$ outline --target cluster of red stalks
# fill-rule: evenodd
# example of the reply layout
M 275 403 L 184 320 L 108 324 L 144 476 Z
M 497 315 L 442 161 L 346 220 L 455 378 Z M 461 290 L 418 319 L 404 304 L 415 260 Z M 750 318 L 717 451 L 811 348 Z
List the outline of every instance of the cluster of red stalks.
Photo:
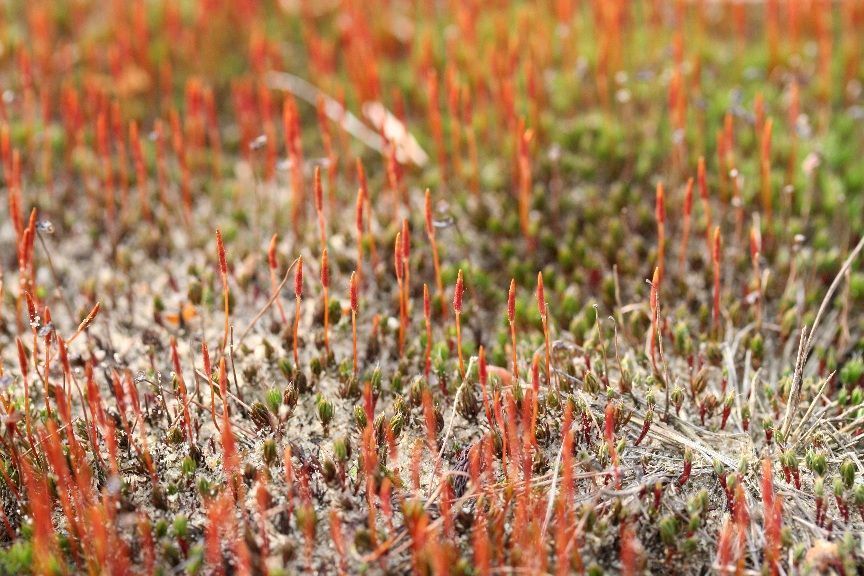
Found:
M 142 395 L 129 370 L 98 370 L 92 357 L 84 362 L 83 379 L 70 363 L 70 350 L 97 320 L 101 304 L 95 303 L 66 339 L 59 333 L 37 284 L 36 239 L 41 232 L 35 207 L 26 219 L 23 170 L 51 169 L 53 148 L 30 138 L 15 147 L 3 108 L 0 153 L 17 253 L 16 341 L 23 392 L 23 414 L 9 392 L 0 396 L 7 423 L 3 444 L 9 460 L 0 470 L 7 490 L 32 516 L 35 572 L 50 572 L 64 553 L 82 570 L 128 573 L 139 557 L 147 573 L 154 572 L 158 552 L 150 516 L 139 511 L 133 527 L 140 551 L 134 551 L 118 517 L 122 463 L 119 431 L 150 480 L 154 505 L 165 505 L 147 414 L 158 405 L 166 429 L 177 430 L 191 456 L 201 452 L 200 421 L 208 416 L 218 436 L 227 488 L 205 498 L 205 558 L 212 570 L 222 572 L 226 542 L 240 574 L 256 569 L 244 534 L 256 530 L 265 557 L 268 547 L 266 520 L 273 506 L 273 478 L 261 472 L 254 479 L 259 526 L 235 514 L 247 497 L 233 411 L 248 410 L 240 395 L 229 391 L 233 346 L 230 264 L 221 229 L 215 231 L 216 263 L 222 294 L 223 324 L 214 370 L 207 342 L 201 345 L 202 372 L 187 383 L 176 339 L 170 345 L 173 385 Z M 576 498 L 577 488 L 624 490 L 623 457 L 647 439 L 659 410 L 650 401 L 636 436 L 625 428 L 625 407 L 616 399 L 594 408 L 567 401 L 558 433 L 559 459 L 551 476 L 535 477 L 535 463 L 545 456 L 537 436 L 542 396 L 560 388 L 554 361 L 550 312 L 541 271 L 534 290 L 542 329 L 545 382 L 541 381 L 539 356 L 530 358 L 530 370 L 519 370 L 515 279 L 506 294 L 511 369 L 488 366 L 485 347 L 478 346 L 476 380 L 482 398 L 483 434 L 467 449 L 465 470 L 448 472 L 442 464 L 441 434 L 431 389 L 422 390 L 424 435 L 411 452 L 410 484 L 402 487 L 381 475 L 383 443 L 390 463 L 397 457 L 393 428 L 375 429 L 377 395 L 364 382 L 360 467 L 372 551 L 363 560 L 375 561 L 407 542 L 415 570 L 447 573 L 459 555 L 456 527 L 457 503 L 474 502 L 470 544 L 477 573 L 487 575 L 517 549 L 519 567 L 530 572 L 585 570 L 580 552 L 588 519 L 613 512 L 608 502 L 586 510 Z M 138 66 L 165 80 L 163 115 L 149 122 L 132 119 L 123 103 L 94 79 L 39 94 L 32 69 L 47 75 L 56 64 L 44 50 L 22 51 L 19 61 L 24 117 L 35 116 L 37 100 L 46 118 L 59 120 L 65 134 L 65 172 L 81 179 L 90 211 L 97 213 L 114 244 L 139 215 L 146 223 L 169 220 L 178 200 L 184 224 L 193 223 L 201 178 L 222 178 L 224 147 L 213 86 L 194 76 L 184 86 L 182 111 L 171 102 L 171 64 L 158 67 L 147 56 L 148 20 L 140 6 L 117 10 L 115 36 L 131 39 L 109 58 L 114 76 Z M 535 248 L 533 147 L 543 138 L 539 116 L 547 97 L 541 75 L 553 58 L 527 26 L 519 26 L 507 55 L 478 44 L 472 31 L 477 15 L 469 8 L 457 20 L 469 40 L 463 49 L 493 56 L 491 77 L 450 65 L 438 72 L 431 46 L 418 58 L 428 97 L 426 114 L 441 177 L 467 175 L 473 192 L 480 195 L 475 108 L 482 104 L 501 117 L 513 151 L 512 188 L 525 245 Z M 308 205 L 301 106 L 291 94 L 276 102 L 263 76 L 280 52 L 258 33 L 250 35 L 249 52 L 255 75 L 231 84 L 231 111 L 239 133 L 239 152 L 268 184 L 279 181 L 279 111 L 294 234 L 301 237 Z M 361 293 L 377 279 L 377 223 L 366 174 L 319 97 L 313 105 L 326 166 L 327 203 L 320 166 L 314 170 L 312 197 L 320 235 L 320 279 L 324 356 L 330 356 L 330 277 L 340 275 L 329 259 L 327 212 L 340 210 L 339 179 L 357 185 L 355 217 L 356 264 L 348 282 L 353 377 L 363 376 L 358 343 Z M 690 234 L 703 229 L 712 278 L 711 323 L 716 339 L 722 337 L 725 214 L 712 214 L 711 205 L 735 210 L 735 244 L 741 242 L 742 201 L 737 179 L 733 117 L 727 115 L 716 139 L 716 193 L 712 199 L 704 157 L 684 187 L 680 206 L 679 275 L 688 274 Z M 412 274 L 430 276 L 411 256 L 411 220 L 398 211 L 412 206 L 397 142 L 381 127 L 387 187 L 393 195 L 394 261 L 399 322 L 397 350 L 402 357 L 412 328 Z M 270 301 L 290 335 L 295 369 L 301 369 L 304 258 L 281 270 L 278 236 L 272 235 L 267 252 Z M 382 90 L 373 28 L 360 6 L 350 5 L 344 62 L 354 92 L 363 101 L 380 100 Z M 601 39 L 595 73 L 597 99 L 609 106 L 612 83 L 633 18 L 627 1 L 590 2 Z M 730 512 L 719 534 L 715 565 L 724 574 L 744 571 L 751 520 L 740 476 L 723 471 L 717 475 Z M 307 567 L 312 568 L 318 525 L 312 470 L 288 446 L 283 455 L 286 509 L 294 518 L 304 541 Z M 661 373 L 663 339 L 672 337 L 661 311 L 661 288 L 668 272 L 666 252 L 675 231 L 667 225 L 668 192 L 660 182 L 655 191 L 656 265 L 651 284 L 649 346 L 655 374 Z M 423 284 L 424 372 L 429 379 L 435 320 L 440 334 L 450 335 L 431 191 L 425 191 L 423 220 L 434 276 Z M 766 457 L 761 468 L 762 523 L 765 536 L 764 567 L 775 575 L 783 562 L 783 500 L 774 488 L 772 461 Z M 820 51 L 820 79 L 829 93 L 832 37 L 818 1 L 800 9 L 786 2 L 790 46 L 799 43 L 804 21 L 812 24 Z M 772 169 L 774 123 L 754 101 L 759 154 L 760 210 L 768 231 L 775 215 Z M 311 64 L 324 85 L 335 84 L 332 41 L 317 33 L 314 14 L 303 13 L 302 24 Z M 453 288 L 454 340 L 462 386 L 475 386 L 465 360 L 464 326 L 466 277 L 460 268 Z M 678 42 L 678 64 L 669 89 L 669 107 L 676 130 L 686 129 L 689 91 L 699 89 L 682 73 L 683 45 Z M 635 526 L 637 518 L 620 512 L 620 564 L 623 574 L 637 573 L 643 551 Z M 704 358 L 691 359 L 690 395 L 704 425 L 721 402 L 705 391 Z M 758 330 L 762 322 L 760 256 L 768 243 L 757 223 L 749 235 Z M 349 572 L 343 512 L 334 507 L 326 517 L 340 572 Z M 664 490 L 684 488 L 693 474 L 693 454 L 685 451 L 678 481 L 642 487 L 657 510 Z M 179 9 L 168 5 L 161 24 L 181 52 L 196 43 L 181 32 Z M 782 52 L 778 3 L 766 2 L 766 25 L 772 60 Z M 604 453 L 604 467 L 595 476 L 577 473 L 577 446 Z M 556 17 L 568 35 L 576 6 L 567 0 L 555 4 Z M 251 1 L 230 3 L 242 27 L 249 27 L 256 9 Z M 293 267 L 295 305 L 291 319 L 279 296 Z M 74 153 L 91 147 L 97 160 L 94 174 L 83 173 Z M 35 39 L 52 37 L 36 7 L 31 22 Z M 433 461 L 432 493 L 423 494 L 422 459 Z M 786 478 L 800 484 L 794 457 L 780 460 Z M 723 396 L 719 427 L 725 429 L 731 413 L 731 396 Z M 703 227 L 693 226 L 694 190 L 701 200 Z M 798 117 L 798 86 L 793 83 L 789 125 Z M 3 529 L 11 540 L 17 536 L 14 524 L 1 509 Z M 93 467 L 107 475 L 106 490 L 95 489 Z M 33 395 L 44 400 L 44 419 L 31 406 Z M 69 533 L 62 547 L 54 529 L 61 526 Z M 205 35 L 209 25 L 204 17 L 193 35 Z M 201 386 L 210 387 L 209 407 L 202 402 Z M 84 420 L 84 435 L 76 436 L 78 414 Z M 576 60 L 570 46 L 561 58 Z M 861 9 L 849 8 L 854 23 Z M 821 495 L 818 524 L 824 523 Z M 462 166 L 464 148 L 471 166 Z M 395 529 L 400 516 L 406 531 Z

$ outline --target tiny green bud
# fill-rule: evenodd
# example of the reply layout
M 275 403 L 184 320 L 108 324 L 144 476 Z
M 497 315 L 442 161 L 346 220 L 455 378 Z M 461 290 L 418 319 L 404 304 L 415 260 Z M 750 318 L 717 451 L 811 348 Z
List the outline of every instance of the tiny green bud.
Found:
M 854 483 L 855 479 L 856 468 L 854 462 L 848 457 L 840 464 L 840 473 L 843 483 L 847 489 L 851 489 Z

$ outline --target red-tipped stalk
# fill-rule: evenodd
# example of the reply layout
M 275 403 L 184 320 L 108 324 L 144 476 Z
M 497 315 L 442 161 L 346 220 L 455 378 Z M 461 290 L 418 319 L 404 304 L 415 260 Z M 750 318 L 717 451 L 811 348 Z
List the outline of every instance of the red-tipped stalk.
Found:
M 278 267 L 277 256 L 276 252 L 278 239 L 278 234 L 273 234 L 268 249 L 268 261 L 271 286 L 271 291 L 276 294 L 279 284 L 276 272 Z M 287 324 L 287 317 L 280 297 L 277 294 L 276 301 L 276 305 L 281 317 L 283 324 Z
M 685 190 L 683 212 L 684 219 L 683 224 L 681 248 L 680 247 L 679 262 L 680 274 L 683 275 L 686 270 L 687 258 L 687 250 L 692 223 L 693 190 L 694 184 L 694 180 L 691 176 L 688 180 Z
M 489 401 L 489 397 L 487 389 L 488 373 L 485 350 L 484 346 L 479 346 L 478 365 L 478 374 L 481 387 L 482 398 L 484 409 L 488 423 L 491 427 L 494 423 Z
M 219 425 L 216 419 L 215 400 L 215 393 L 212 381 L 212 366 L 208 348 L 206 342 L 202 342 L 201 350 L 202 354 L 203 371 L 207 378 L 207 384 L 210 391 L 210 400 L 211 418 L 215 428 L 219 431 Z
M 518 172 L 519 180 L 518 184 L 519 198 L 518 204 L 519 210 L 520 227 L 524 238 L 529 245 L 533 245 L 529 219 L 529 213 L 531 201 L 532 173 L 531 161 L 529 154 L 529 147 L 532 136 L 531 130 L 524 130 L 524 120 L 520 120 L 517 136 L 518 142 Z
M 545 350 L 545 365 L 547 380 L 551 385 L 552 380 L 551 367 L 551 346 L 548 323 L 548 313 L 543 282 L 542 271 L 538 273 L 536 294 L 537 298 L 538 310 L 540 314 L 544 334 Z
M 660 277 L 660 271 L 659 267 L 655 267 L 650 285 L 649 308 L 651 316 L 650 321 L 649 348 L 653 368 L 657 373 L 656 358 L 656 353 L 660 328 L 659 325 L 659 299 Z
M 771 148 L 773 119 L 769 118 L 765 123 L 764 127 L 760 136 L 760 156 L 761 194 L 762 208 L 769 230 L 772 216 L 772 194 L 770 177 L 771 173 Z
M 399 303 L 399 310 L 400 318 L 399 325 L 398 346 L 400 357 L 404 349 L 405 325 L 405 319 L 406 315 L 403 286 L 404 282 L 404 269 L 402 233 L 401 231 L 397 233 L 394 245 L 394 268 L 397 281 L 397 287 Z
M 359 307 L 358 296 L 358 290 L 356 272 L 352 272 L 349 283 L 349 298 L 351 311 L 352 329 L 353 370 L 355 378 L 358 370 L 357 337 L 356 320 Z
M 327 242 L 326 235 L 326 224 L 323 209 L 323 186 L 321 181 L 320 166 L 316 166 L 314 173 L 314 199 L 319 228 L 320 238 L 322 249 L 326 251 Z
M 697 181 L 699 189 L 699 193 L 705 216 L 706 242 L 710 253 L 711 245 L 712 221 L 706 173 L 704 157 L 700 157 L 698 161 L 697 170 Z
M 402 294 L 403 305 L 405 314 L 404 320 L 405 324 L 405 332 L 407 336 L 408 325 L 410 321 L 410 230 L 407 219 L 403 219 L 401 232 L 402 250 L 403 275 Z
M 217 228 L 216 233 L 216 240 L 219 269 L 223 292 L 224 322 L 224 330 L 222 344 L 221 348 L 224 350 L 227 344 L 229 335 L 229 319 L 230 311 L 229 296 L 228 273 L 227 262 L 221 230 Z
M 363 188 L 360 187 L 357 194 L 355 212 L 355 224 L 357 235 L 357 254 L 356 271 L 358 284 L 362 284 L 363 264 L 363 255 L 364 211 L 363 213 L 364 205 Z
M 81 322 L 75 332 L 66 342 L 67 346 L 71 344 L 76 338 L 87 330 L 93 322 L 101 309 L 101 302 L 97 302 L 85 318 Z
M 511 339 L 512 362 L 514 378 L 518 379 L 519 375 L 517 349 L 516 328 L 515 319 L 516 297 L 516 288 L 515 279 L 511 279 L 508 295 L 507 313 Z
M 428 380 L 431 369 L 431 355 L 432 339 L 431 316 L 431 305 L 428 285 L 424 283 L 423 288 L 423 300 L 424 318 L 426 337 L 426 343 L 424 355 L 425 360 L 424 367 L 424 374 L 427 379 Z
M 324 317 L 324 337 L 325 353 L 329 358 L 329 290 L 330 278 L 329 269 L 328 252 L 325 247 L 322 252 L 320 278 L 322 286 L 323 295 Z
M 677 480 L 678 486 L 684 486 L 689 479 L 692 469 L 692 458 L 693 460 L 692 452 L 690 448 L 686 448 L 684 454 L 684 465 L 683 470 L 681 474 Z
M 614 403 L 608 402 L 605 409 L 604 420 L 604 437 L 606 441 L 613 470 L 614 484 L 616 489 L 620 489 L 621 484 L 620 469 L 619 471 L 617 449 L 615 441 L 615 422 L 617 418 L 617 410 Z
M 378 261 L 376 245 L 374 241 L 374 237 L 371 233 L 372 224 L 371 223 L 372 214 L 371 205 L 371 199 L 368 187 L 368 183 L 364 169 L 359 157 L 356 162 L 356 168 L 360 194 L 361 195 L 367 221 L 366 230 L 369 234 L 369 247 L 371 263 L 371 270 L 374 272 L 377 268 Z
M 236 441 L 232 429 L 228 407 L 227 398 L 227 367 L 225 357 L 220 357 L 218 378 L 222 403 L 222 418 L 221 439 L 223 451 L 223 458 L 225 473 L 235 500 L 239 499 L 238 492 L 242 486 L 242 482 L 237 481 L 240 470 L 240 460 L 236 448 Z
M 303 176 L 303 158 L 301 146 L 299 117 L 294 98 L 290 96 L 283 101 L 283 127 L 287 153 L 290 163 L 290 176 L 293 202 L 292 207 L 292 219 L 295 229 L 299 231 L 300 207 L 305 194 Z
M 329 515 L 329 521 L 331 538 L 335 547 L 337 552 L 339 572 L 341 574 L 347 574 L 346 550 L 339 513 L 336 508 L 331 508 Z
M 436 296 L 440 299 L 443 293 L 443 284 L 441 279 L 439 253 L 436 238 L 432 214 L 432 206 L 430 190 L 427 188 L 425 194 L 424 212 L 425 218 L 425 226 L 427 235 L 429 239 L 433 258 L 433 265 L 435 277 L 436 291 Z M 442 306 L 442 310 L 446 315 L 446 309 Z
M 654 410 L 654 404 L 653 399 L 649 396 L 649 402 L 647 411 L 643 420 L 643 425 L 637 438 L 634 444 L 635 446 L 639 446 L 649 431 L 653 420 Z
M 659 272 L 657 280 L 659 284 L 662 281 L 664 273 L 665 249 L 666 240 L 665 235 L 665 222 L 666 218 L 665 201 L 665 195 L 662 182 L 658 182 L 656 189 L 655 212 L 655 217 L 657 224 L 658 244 L 657 267 Z
M 186 385 L 183 376 L 178 353 L 176 339 L 172 338 L 170 343 L 171 349 L 172 362 L 177 382 L 177 386 L 182 406 L 182 417 L 185 431 L 185 435 L 190 450 L 190 454 L 195 452 L 195 441 L 193 433 L 193 426 L 189 406 L 189 402 Z
M 714 229 L 711 257 L 712 255 L 713 275 L 714 279 L 713 286 L 713 301 L 712 326 L 719 336 L 720 306 L 721 272 L 721 235 L 719 226 Z
M 152 216 L 149 197 L 148 182 L 146 165 L 144 159 L 138 126 L 135 120 L 131 120 L 129 127 L 129 137 L 136 177 L 136 183 L 138 191 L 140 208 L 142 217 L 147 221 L 152 221 Z
M 753 269 L 754 279 L 756 294 L 756 324 L 757 330 L 761 330 L 762 320 L 762 284 L 760 264 L 759 262 L 761 251 L 761 237 L 758 229 L 754 225 L 750 232 L 750 250 L 751 262 Z
M 426 80 L 426 84 L 428 97 L 427 106 L 427 112 L 430 126 L 435 144 L 438 160 L 438 165 L 441 175 L 442 181 L 446 181 L 447 164 L 446 159 L 446 147 L 444 141 L 443 130 L 439 105 L 439 83 L 437 73 L 433 68 L 427 73 Z
M 774 492 L 772 461 L 767 458 L 762 461 L 762 470 L 761 487 L 763 507 L 765 537 L 766 541 L 765 555 L 768 566 L 769 573 L 775 575 L 779 573 L 779 564 L 782 547 L 782 503 L 780 497 Z
M 456 318 L 456 336 L 457 340 L 456 344 L 457 348 L 460 375 L 461 374 L 463 378 L 465 374 L 462 347 L 461 332 L 461 316 L 463 304 L 464 283 L 462 270 L 459 269 L 454 293 L 453 306 Z
M 20 338 L 16 338 L 16 342 L 20 369 L 22 374 L 24 394 L 24 406 L 26 430 L 31 446 L 33 442 L 32 435 L 30 406 L 28 376 L 28 363 L 24 346 Z
M 295 366 L 299 368 L 298 342 L 299 338 L 300 308 L 302 296 L 303 274 L 303 260 L 302 255 L 298 258 L 298 263 L 295 275 L 294 289 L 295 293 L 295 314 L 293 330 L 293 353 Z

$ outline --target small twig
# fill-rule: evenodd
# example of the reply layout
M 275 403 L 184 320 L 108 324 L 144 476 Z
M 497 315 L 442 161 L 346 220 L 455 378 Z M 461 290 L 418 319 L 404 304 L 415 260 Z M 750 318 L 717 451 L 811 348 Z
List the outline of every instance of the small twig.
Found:
M 290 272 L 299 260 L 299 256 L 288 267 L 282 280 L 268 300 L 262 308 L 250 322 L 240 335 L 240 336 L 237 342 L 238 345 L 242 344 L 245 338 L 254 326 L 278 298 L 282 289 L 287 282 L 288 281 Z

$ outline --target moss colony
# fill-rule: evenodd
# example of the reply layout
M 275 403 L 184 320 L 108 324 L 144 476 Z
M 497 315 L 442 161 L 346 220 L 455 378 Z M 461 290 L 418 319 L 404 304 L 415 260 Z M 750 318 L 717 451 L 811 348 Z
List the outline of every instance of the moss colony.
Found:
M 640 574 L 857 574 L 864 563 L 864 257 L 864 81 L 862 0 L 666 1 L 597 0 L 408 2 L 403 0 L 9 1 L 0 6 L 0 255 L 0 574 Z

